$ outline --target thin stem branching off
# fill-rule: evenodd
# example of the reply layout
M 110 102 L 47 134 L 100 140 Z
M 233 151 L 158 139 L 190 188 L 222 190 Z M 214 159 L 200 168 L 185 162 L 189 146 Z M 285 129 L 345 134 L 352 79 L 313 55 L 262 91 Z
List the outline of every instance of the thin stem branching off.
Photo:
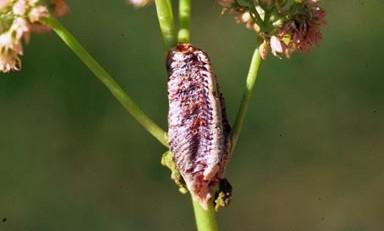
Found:
M 190 41 L 190 28 L 191 8 L 191 0 L 180 0 L 179 3 L 179 28 L 180 26 L 178 33 L 178 42 L 181 43 L 189 43 Z
M 252 58 L 249 70 L 246 81 L 246 86 L 240 106 L 239 110 L 237 114 L 233 128 L 232 137 L 232 142 L 231 153 L 233 153 L 238 142 L 239 138 L 243 125 L 246 114 L 248 109 L 252 94 L 253 94 L 256 84 L 256 82 L 259 70 L 261 63 L 261 58 L 258 49 L 255 49 Z
M 158 19 L 160 27 L 166 50 L 168 50 L 176 45 L 176 30 L 173 13 L 171 0 L 155 0 Z
M 111 76 L 89 53 L 65 27 L 57 20 L 51 17 L 50 17 L 43 20 L 43 23 L 52 28 L 56 33 L 64 42 L 79 58 L 95 75 L 109 90 L 113 95 L 121 104 L 134 118 L 140 124 L 153 136 L 162 144 L 167 147 L 167 137 L 165 131 L 162 129 L 146 115 L 132 99 L 125 92 Z

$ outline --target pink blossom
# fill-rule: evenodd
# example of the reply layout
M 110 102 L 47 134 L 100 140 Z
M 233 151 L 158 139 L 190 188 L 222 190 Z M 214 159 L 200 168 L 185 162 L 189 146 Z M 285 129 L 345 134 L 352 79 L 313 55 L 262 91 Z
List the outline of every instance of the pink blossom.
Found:
M 14 4 L 12 9 L 14 14 L 20 16 L 24 15 L 26 13 L 28 6 L 27 2 L 25 1 L 27 0 L 19 0 L 15 3 Z
M 297 16 L 291 20 L 287 21 L 280 30 L 278 35 L 281 40 L 286 41 L 286 52 L 291 53 L 296 50 L 303 52 L 309 51 L 312 47 L 320 42 L 322 38 L 322 35 L 320 29 L 325 23 L 325 11 L 318 5 L 316 0 L 306 0 L 305 3 L 306 10 L 305 14 Z
M 38 0 L 0 0 L 0 17 L 6 16 L 10 18 L 10 23 L 1 28 L 0 37 L 0 72 L 7 72 L 21 69 L 21 60 L 20 56 L 23 55 L 22 39 L 28 42 L 30 33 L 32 30 L 34 25 L 43 25 L 39 24 L 42 18 L 49 16 L 48 8 Z M 63 15 L 68 9 L 68 8 L 64 0 L 50 0 L 54 5 L 54 15 Z
M 18 39 L 16 40 L 12 38 L 12 34 L 9 32 L 0 35 L 0 71 L 5 72 L 9 72 L 15 70 L 19 70 L 21 66 L 21 61 L 19 56 L 23 54 L 22 46 Z
M 244 1 L 236 1 L 231 5 L 232 0 L 216 0 L 220 5 L 224 7 L 224 12 L 234 15 L 236 22 L 244 24 L 249 29 L 254 30 L 257 34 L 257 39 L 264 42 L 259 47 L 259 51 L 262 58 L 266 58 L 269 51 L 274 55 L 280 57 L 288 57 L 296 51 L 301 52 L 309 51 L 312 47 L 320 42 L 322 37 L 321 29 L 325 22 L 325 12 L 319 5 L 320 0 L 296 0 L 292 1 L 272 0 Z
M 10 29 L 15 35 L 16 39 L 18 39 L 18 40 L 26 36 L 29 32 L 29 25 L 27 21 L 23 18 L 19 17 L 20 18 L 16 18 Z
M 283 47 L 281 41 L 275 36 L 271 36 L 270 41 L 271 51 L 273 55 L 277 56 L 278 54 L 283 52 Z
M 47 17 L 49 15 L 48 10 L 45 6 L 38 6 L 31 9 L 28 15 L 28 17 L 31 23 L 37 22 L 41 20 L 41 18 Z
M 240 11 L 233 12 L 234 16 L 235 14 L 235 19 L 237 23 L 241 23 L 245 25 L 247 29 L 257 31 L 257 33 L 260 29 L 258 25 L 254 22 L 250 13 L 239 10 Z

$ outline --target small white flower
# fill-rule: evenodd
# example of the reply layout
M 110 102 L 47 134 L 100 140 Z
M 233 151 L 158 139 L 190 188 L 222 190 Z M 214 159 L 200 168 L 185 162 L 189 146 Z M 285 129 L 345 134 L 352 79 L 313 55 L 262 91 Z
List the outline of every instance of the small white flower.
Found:
M 272 54 L 276 56 L 279 56 L 277 55 L 283 52 L 283 47 L 279 39 L 275 36 L 271 36 L 270 41 L 270 45 Z
M 4 54 L 8 53 L 11 51 L 17 54 L 21 54 L 20 55 L 23 53 L 21 44 L 20 44 L 17 39 L 16 41 L 13 37 L 11 32 L 7 32 L 0 35 L 0 56 Z
M 38 6 L 31 9 L 28 15 L 28 19 L 29 19 L 31 23 L 37 22 L 41 20 L 41 18 L 47 17 L 49 14 L 48 9 L 44 6 Z

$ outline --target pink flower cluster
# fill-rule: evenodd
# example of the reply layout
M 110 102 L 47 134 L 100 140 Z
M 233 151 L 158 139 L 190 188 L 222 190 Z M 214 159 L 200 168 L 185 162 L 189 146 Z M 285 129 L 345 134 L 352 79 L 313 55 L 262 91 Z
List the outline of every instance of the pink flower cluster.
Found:
M 21 67 L 21 61 L 20 56 L 23 55 L 22 43 L 20 41 L 22 37 L 27 36 L 29 31 L 26 20 L 21 18 L 17 18 L 14 22 L 11 27 L 8 31 L 0 35 L 0 71 L 4 72 L 8 72 L 14 70 L 19 70 Z
M 35 29 L 41 27 L 40 23 L 42 19 L 49 16 L 48 7 L 41 4 L 39 0 L 0 0 L 0 18 L 5 21 L 1 22 L 3 28 L 0 28 L 0 72 L 18 71 L 21 67 L 21 57 L 23 54 L 23 40 L 28 43 L 31 31 L 35 31 Z M 68 8 L 64 1 L 65 0 L 51 0 L 51 3 L 54 4 L 55 8 L 54 14 L 59 13 L 63 15 Z
M 282 55 L 289 58 L 291 54 L 296 51 L 303 52 L 308 52 L 312 47 L 320 42 L 322 38 L 321 29 L 324 24 L 325 26 L 325 17 L 326 13 L 323 9 L 318 6 L 318 1 L 314 0 L 305 0 L 303 7 L 303 14 L 298 15 L 287 21 L 283 25 L 278 32 L 277 36 L 272 36 L 270 40 L 272 53 L 275 55 Z
M 320 6 L 318 0 L 285 1 L 275 0 L 265 0 L 255 1 L 254 6 L 244 6 L 233 0 L 216 0 L 224 8 L 224 12 L 228 12 L 234 15 L 236 21 L 243 24 L 249 29 L 253 30 L 258 33 L 258 38 L 261 42 L 259 49 L 260 55 L 265 60 L 270 52 L 275 56 L 280 57 L 290 57 L 293 52 L 308 52 L 312 47 L 320 42 L 322 37 L 321 29 L 325 24 L 325 12 Z

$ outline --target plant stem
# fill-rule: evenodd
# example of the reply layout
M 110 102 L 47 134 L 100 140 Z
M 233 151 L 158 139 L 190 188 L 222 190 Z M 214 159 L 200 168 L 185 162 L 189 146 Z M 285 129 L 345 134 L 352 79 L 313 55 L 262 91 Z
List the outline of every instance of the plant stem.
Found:
M 125 92 L 111 76 L 87 51 L 66 28 L 57 20 L 53 18 L 49 17 L 49 18 L 44 19 L 43 23 L 52 28 L 57 34 L 64 42 L 96 76 L 110 91 L 113 95 L 130 114 L 153 136 L 162 144 L 167 147 L 167 140 L 166 133 L 143 112 L 138 106 Z
M 176 32 L 174 19 L 171 0 L 155 0 L 158 19 L 161 31 L 165 46 L 167 50 L 175 46 L 176 42 Z
M 209 203 L 210 205 L 208 209 L 206 211 L 205 209 L 201 207 L 199 203 L 193 199 L 192 200 L 197 228 L 198 231 L 218 231 L 218 227 L 215 218 L 215 211 L 213 207 L 213 203 Z
M 191 5 L 191 0 L 180 0 L 179 3 L 179 28 L 180 26 L 178 33 L 178 42 L 181 43 L 189 43 L 190 41 L 190 25 Z
M 236 145 L 239 139 L 240 133 L 243 126 L 244 121 L 247 110 L 255 87 L 259 69 L 260 68 L 261 60 L 260 54 L 258 49 L 255 49 L 252 58 L 249 70 L 246 81 L 246 87 L 238 113 L 236 117 L 233 129 L 232 138 L 232 143 L 231 152 L 232 154 L 235 149 Z

